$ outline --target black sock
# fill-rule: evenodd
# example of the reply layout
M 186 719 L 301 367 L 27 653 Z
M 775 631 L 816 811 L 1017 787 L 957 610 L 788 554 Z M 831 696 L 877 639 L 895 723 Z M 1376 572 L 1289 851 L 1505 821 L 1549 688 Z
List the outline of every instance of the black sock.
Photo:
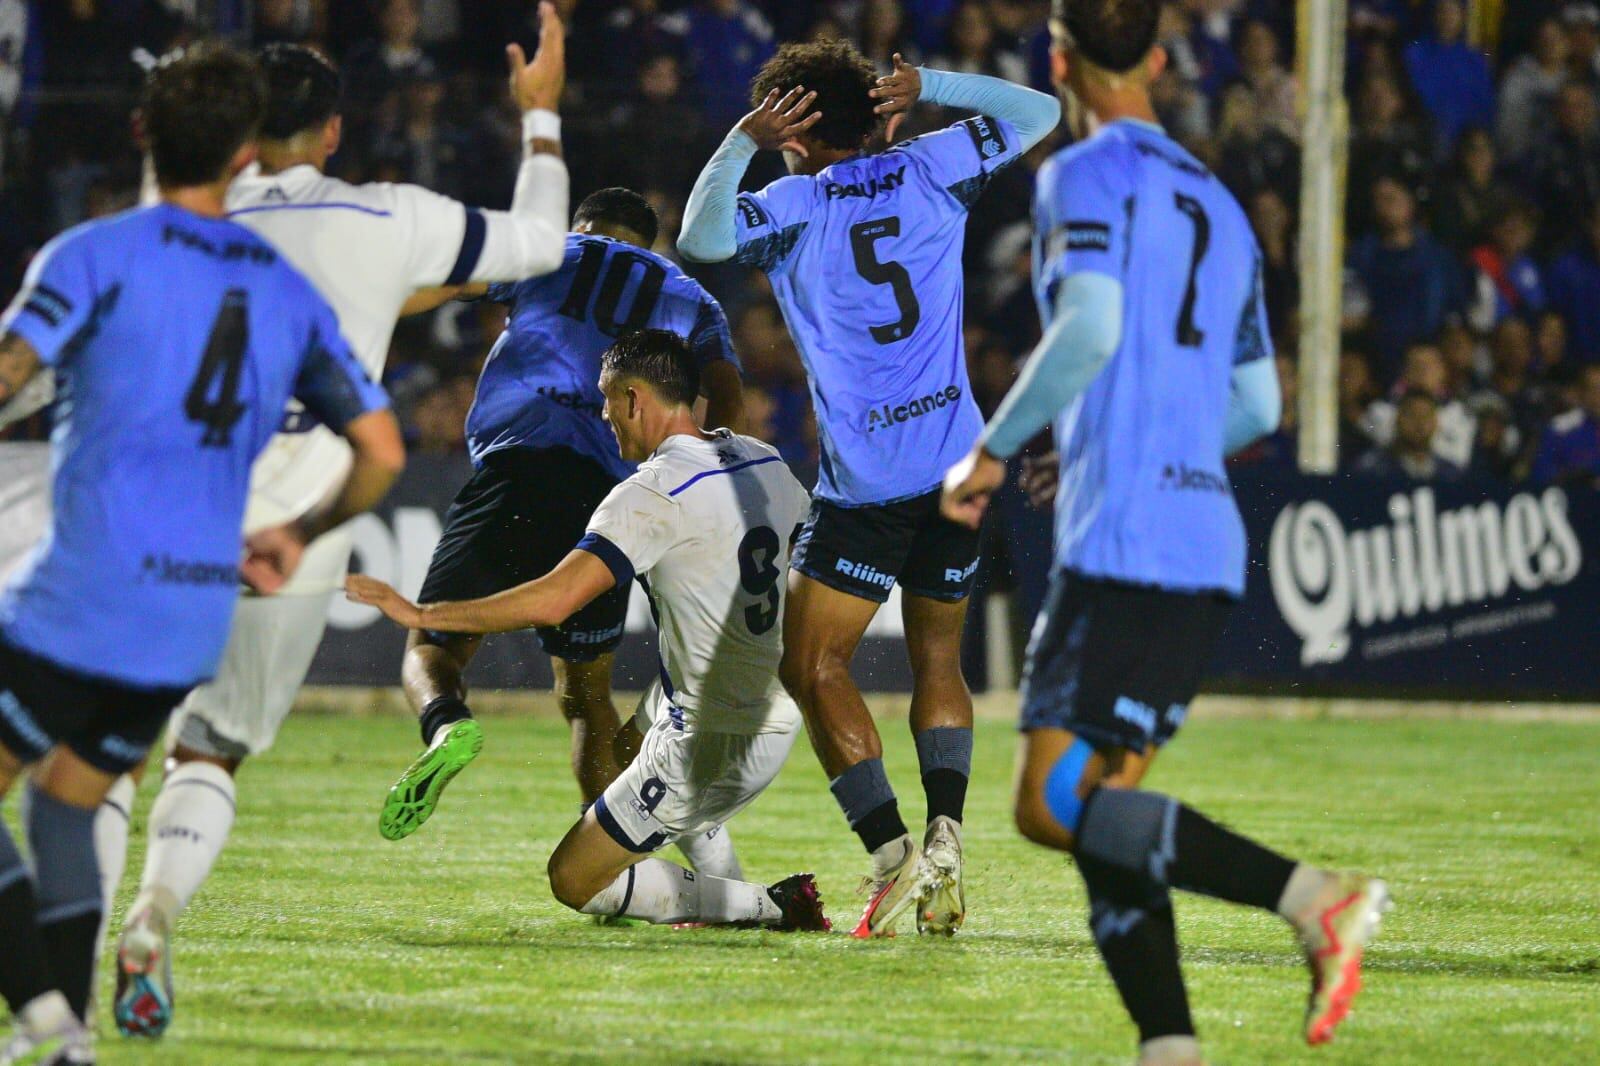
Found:
M 1178 887 L 1270 911 L 1276 910 L 1296 863 L 1218 824 L 1191 808 L 1180 806 L 1177 814 L 1175 838 L 1177 843 L 1176 854 L 1168 871 L 1169 882 Z
M 935 769 L 921 777 L 927 801 L 927 817 L 930 822 L 937 817 L 944 816 L 959 822 L 963 821 L 964 803 L 969 780 L 968 776 L 952 769 Z
M 852 828 L 860 838 L 867 851 L 873 852 L 883 845 L 907 834 L 908 830 L 899 813 L 897 801 L 892 799 L 873 810 L 854 824 Z
M 1085 801 L 1077 832 L 1077 854 L 1134 874 L 1147 876 L 1158 885 L 1172 886 L 1263 909 L 1275 910 L 1295 866 L 1294 862 L 1219 825 L 1173 799 L 1157 793 L 1101 787 Z
M 472 714 L 464 701 L 452 696 L 442 696 L 434 699 L 424 706 L 420 716 L 420 723 L 422 739 L 425 746 L 431 745 L 439 729 L 458 721 L 471 718 Z
M 39 924 L 39 933 L 47 951 L 56 985 L 66 997 L 73 1012 L 87 1022 L 87 1013 L 92 991 L 96 958 L 95 954 L 102 911 L 97 910 L 54 922 Z
M 25 875 L 14 879 L 0 891 L 0 942 L 7 946 L 0 958 L 0 993 L 13 1015 L 34 999 L 54 988 L 47 952 L 36 922 L 36 903 L 31 879 Z M 0 833 L 6 833 L 4 826 L 0 826 Z
M 1089 894 L 1091 933 L 1128 1012 L 1140 1032 L 1140 1043 L 1161 1037 L 1195 1035 L 1182 974 L 1171 900 L 1166 888 L 1085 857 L 1078 864 Z

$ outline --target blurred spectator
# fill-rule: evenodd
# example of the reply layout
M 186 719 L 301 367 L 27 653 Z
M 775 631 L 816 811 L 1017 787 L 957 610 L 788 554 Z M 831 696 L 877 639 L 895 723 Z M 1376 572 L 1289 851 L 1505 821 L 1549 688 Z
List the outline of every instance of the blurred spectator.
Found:
M 1531 473 L 1532 482 L 1541 485 L 1580 482 L 1589 485 L 1600 484 L 1600 366 L 1588 366 L 1579 377 L 1578 406 L 1556 417 L 1545 430 L 1539 442 Z
M 1390 380 L 1397 374 L 1403 352 L 1411 344 L 1435 337 L 1444 324 L 1447 315 L 1461 307 L 1460 267 L 1418 223 L 1415 193 L 1401 181 L 1390 176 L 1378 179 L 1371 188 L 1375 231 L 1358 240 L 1350 252 L 1350 265 L 1363 279 L 1371 305 L 1370 328 L 1381 379 Z
M 1587 364 L 1600 362 L 1600 204 L 1590 208 L 1581 239 L 1575 248 L 1559 259 L 1550 270 L 1549 283 L 1550 306 L 1564 317 L 1569 333 L 1568 351 L 1577 362 Z
M 1418 481 L 1447 481 L 1460 479 L 1463 474 L 1461 467 L 1438 456 L 1433 447 L 1438 424 L 1437 400 L 1425 391 L 1416 390 L 1404 394 L 1398 399 L 1393 440 L 1387 447 L 1370 451 L 1356 463 L 1355 470 L 1359 473 L 1373 476 Z
M 1298 143 L 1300 134 L 1297 107 L 1297 88 L 1293 78 L 1280 62 L 1278 39 L 1272 29 L 1264 21 L 1252 20 L 1245 23 L 1240 34 L 1240 69 L 1243 85 L 1251 94 L 1263 128 L 1276 131 Z
M 931 61 L 933 67 L 960 72 L 990 75 L 1021 83 L 1027 83 L 1028 73 L 1026 62 L 1020 54 L 1003 46 L 998 39 L 988 11 L 982 3 L 970 0 L 956 8 L 950 23 L 946 51 Z
M 1531 327 L 1520 318 L 1507 318 L 1497 326 L 1491 340 L 1491 368 L 1486 388 L 1506 402 L 1512 414 L 1513 421 L 1524 440 L 1533 439 L 1548 415 L 1546 392 L 1533 373 L 1535 349 Z
M 1556 99 L 1555 124 L 1550 134 L 1536 141 L 1526 166 L 1537 201 L 1544 209 L 1547 233 L 1552 244 L 1559 244 L 1579 228 L 1588 210 L 1600 202 L 1600 117 L 1593 85 L 1572 80 L 1560 88 Z
M 1488 362 L 1473 332 L 1462 322 L 1451 319 L 1439 333 L 1437 346 L 1444 363 L 1447 395 L 1462 397 L 1471 394 L 1487 378 Z
M 277 42 L 301 43 L 325 38 L 327 30 L 327 0 L 256 0 L 254 41 L 258 44 Z
M 635 189 L 686 189 L 692 185 L 702 163 L 715 146 L 707 142 L 714 134 L 706 129 L 700 112 L 687 103 L 682 95 L 679 61 L 670 53 L 660 53 L 644 59 L 636 71 L 636 89 L 611 111 L 596 151 L 604 161 L 604 173 L 597 176 L 595 184 L 619 184 Z
M 749 85 L 761 66 L 776 50 L 773 28 L 759 10 L 746 0 L 700 0 L 688 12 L 686 43 L 690 74 L 709 122 L 716 128 L 729 126 L 749 110 Z
M 1475 432 L 1473 417 L 1462 397 L 1450 391 L 1449 378 L 1443 355 L 1435 345 L 1419 344 L 1408 349 L 1402 374 L 1391 391 L 1391 398 L 1374 402 L 1366 412 L 1364 426 L 1367 436 L 1380 446 L 1387 446 L 1395 437 L 1399 399 L 1412 392 L 1425 392 L 1436 400 L 1436 431 L 1433 437 L 1433 447 L 1438 456 L 1464 468 L 1470 460 Z
M 1592 77 L 1600 73 L 1600 5 L 1590 0 L 1579 0 L 1565 4 L 1561 14 L 1562 23 L 1568 34 L 1568 60 L 1573 76 L 1580 78 Z
M 1178 140 L 1195 150 L 1204 150 L 1199 142 L 1211 135 L 1211 104 L 1200 84 L 1204 72 L 1189 38 L 1190 26 L 1188 14 L 1177 3 L 1163 4 L 1159 32 L 1159 38 L 1168 55 L 1168 66 L 1152 87 L 1152 100 L 1164 127 Z
M 903 9 L 898 0 L 861 0 L 856 38 L 863 53 L 881 73 L 887 74 L 893 71 L 893 55 L 901 53 L 908 64 L 917 65 L 921 62 L 921 51 L 907 31 Z
M 1569 334 L 1565 317 L 1557 311 L 1547 310 L 1537 318 L 1535 334 L 1535 368 L 1539 374 L 1548 376 L 1562 367 L 1567 361 L 1569 346 Z
M 475 383 L 471 377 L 459 376 L 449 379 L 424 393 L 415 405 L 412 415 L 414 438 L 409 444 L 415 454 L 432 455 L 448 455 L 465 453 L 465 443 L 463 427 L 474 397 Z
M 1568 66 L 1569 52 L 1567 35 L 1558 20 L 1551 18 L 1541 22 L 1536 31 L 1531 54 L 1521 56 L 1511 67 L 1500 86 L 1498 112 L 1495 125 L 1496 137 L 1503 152 L 1509 159 L 1520 159 L 1531 149 L 1537 131 L 1548 130 L 1556 96 L 1569 77 Z
M 1448 150 L 1462 130 L 1470 126 L 1489 126 L 1494 121 L 1495 94 L 1487 57 L 1465 42 L 1465 12 L 1462 0 L 1435 0 L 1432 36 L 1412 43 L 1405 51 L 1406 67 L 1414 87 L 1433 120 L 1441 149 Z
M 1497 153 L 1494 141 L 1485 129 L 1475 128 L 1464 132 L 1457 143 L 1454 162 L 1450 173 L 1435 195 L 1430 212 L 1431 230 L 1438 239 L 1454 252 L 1461 254 L 1477 247 L 1490 239 L 1490 226 L 1502 204 L 1508 201 L 1512 194 L 1509 187 L 1497 177 Z
M 1281 195 L 1271 188 L 1263 188 L 1248 201 L 1249 216 L 1262 254 L 1262 276 L 1271 331 L 1275 337 L 1283 335 L 1293 328 L 1300 295 L 1293 212 Z
M 1537 215 L 1533 206 L 1519 198 L 1503 204 L 1490 228 L 1490 240 L 1471 252 L 1472 279 L 1468 319 L 1474 329 L 1487 334 L 1500 321 L 1511 314 L 1531 318 L 1543 310 L 1547 302 L 1541 269 L 1530 253 L 1537 231 Z
M 1476 433 L 1468 473 L 1477 478 L 1504 482 L 1514 480 L 1521 451 L 1521 437 L 1509 405 L 1499 395 L 1486 391 L 1473 397 L 1468 406 L 1476 421 Z
M 421 24 L 417 0 L 382 0 L 379 10 L 378 39 L 362 42 L 352 50 L 344 65 L 344 82 L 349 100 L 371 105 L 394 92 L 407 82 L 419 77 L 432 78 L 437 76 L 433 63 L 423 51 L 419 42 Z
M 1259 191 L 1270 189 L 1286 202 L 1298 202 L 1300 175 L 1298 146 L 1280 131 L 1265 126 L 1253 95 L 1244 86 L 1236 86 L 1224 93 L 1218 125 L 1218 146 L 1212 155 L 1218 178 L 1243 201 L 1249 201 Z
M 1356 95 L 1356 126 L 1350 147 L 1348 225 L 1352 233 L 1364 233 L 1372 224 L 1370 189 L 1379 176 L 1398 176 L 1413 189 L 1420 187 L 1428 175 L 1431 156 L 1425 121 L 1406 94 L 1400 82 L 1383 72 L 1370 72 L 1362 81 Z
M 596 60 L 606 80 L 612 83 L 620 96 L 623 86 L 643 76 L 642 67 L 664 54 L 681 60 L 685 52 L 685 38 L 688 31 L 688 20 L 682 13 L 662 14 L 658 0 L 626 0 L 608 14 L 597 32 Z
M 1339 364 L 1338 390 L 1339 406 L 1339 453 L 1341 465 L 1352 466 L 1375 445 L 1367 428 L 1367 410 L 1379 394 L 1366 355 L 1358 350 L 1347 348 L 1341 354 Z

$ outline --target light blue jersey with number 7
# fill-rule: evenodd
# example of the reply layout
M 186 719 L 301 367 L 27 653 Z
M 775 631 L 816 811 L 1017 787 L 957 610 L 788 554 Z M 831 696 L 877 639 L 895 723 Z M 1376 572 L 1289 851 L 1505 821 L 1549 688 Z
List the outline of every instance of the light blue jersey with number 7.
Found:
M 1090 576 L 1181 591 L 1242 594 L 1246 551 L 1243 525 L 1224 466 L 1225 432 L 1234 367 L 1273 356 L 1261 288 L 1260 254 L 1247 217 L 1230 192 L 1197 160 L 1155 126 L 1126 120 L 1110 124 L 1088 140 L 1056 155 L 1039 170 L 1035 208 L 1035 285 L 1042 317 L 1050 324 L 1062 283 L 1076 273 L 1098 273 L 1119 281 L 1124 297 L 1120 345 L 1090 385 L 1056 418 L 1055 434 L 1062 461 L 1056 516 L 1056 564 Z
M 979 115 L 873 155 L 850 158 L 811 176 L 793 175 L 737 199 L 737 261 L 765 270 L 805 365 L 822 444 L 817 497 L 845 506 L 879 504 L 917 496 L 940 485 L 945 470 L 968 452 L 983 424 L 971 392 L 964 355 L 962 250 L 967 212 L 995 173 L 1028 148 L 1015 126 L 1001 119 Z

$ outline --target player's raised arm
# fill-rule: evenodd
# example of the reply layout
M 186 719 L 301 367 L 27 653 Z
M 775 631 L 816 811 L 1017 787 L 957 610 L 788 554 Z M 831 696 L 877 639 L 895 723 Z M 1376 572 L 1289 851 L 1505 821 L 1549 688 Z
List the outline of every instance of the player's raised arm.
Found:
M 1015 128 L 1019 143 L 1015 154 L 1024 154 L 1038 143 L 1060 122 L 1061 108 L 1057 98 L 995 77 L 950 72 L 924 67 L 911 67 L 898 53 L 894 57 L 895 69 L 891 74 L 880 78 L 871 95 L 880 102 L 875 109 L 878 114 L 888 118 L 887 136 L 891 143 L 903 117 L 919 100 L 938 105 L 967 109 L 1007 122 Z
M 488 597 L 468 601 L 440 602 L 419 606 L 404 597 L 386 583 L 364 575 L 352 574 L 346 580 L 346 596 L 352 601 L 378 607 L 387 617 L 410 630 L 481 634 L 513 631 L 533 627 L 555 626 L 616 584 L 612 569 L 597 556 L 585 550 L 574 550 L 549 574 Z
M 941 507 L 947 518 L 977 528 L 990 497 L 1005 478 L 1005 462 L 1092 382 L 1121 344 L 1124 291 L 1120 282 L 1101 273 L 1085 271 L 1068 276 L 1058 294 L 1054 318 L 971 453 L 947 474 Z
M 806 150 L 796 138 L 810 129 L 822 118 L 822 112 L 809 110 L 817 96 L 800 85 L 781 95 L 776 88 L 732 129 L 699 175 L 686 206 L 677 250 L 688 260 L 700 262 L 721 262 L 732 258 L 738 250 L 736 216 L 739 184 L 750 161 L 759 150 L 787 149 L 804 155 Z
M 539 46 L 530 61 L 517 43 L 506 46 L 510 93 L 521 114 L 523 154 L 509 211 L 473 209 L 417 186 L 394 186 L 412 228 L 407 245 L 411 253 L 413 283 L 419 288 L 462 285 L 468 282 L 516 281 L 554 271 L 562 264 L 569 218 L 569 174 L 562 155 L 559 107 L 565 80 L 564 28 L 551 2 L 539 5 L 540 27 Z M 459 242 L 445 239 L 452 232 L 461 234 Z

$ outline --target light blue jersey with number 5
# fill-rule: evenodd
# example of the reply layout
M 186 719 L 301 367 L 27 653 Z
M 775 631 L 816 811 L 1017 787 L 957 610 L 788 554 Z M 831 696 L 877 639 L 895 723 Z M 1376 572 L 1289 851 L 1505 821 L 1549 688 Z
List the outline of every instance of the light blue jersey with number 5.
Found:
M 737 200 L 737 261 L 765 270 L 806 367 L 822 445 L 817 497 L 846 506 L 884 503 L 920 495 L 939 485 L 946 469 L 964 455 L 981 431 L 982 417 L 971 395 L 964 354 L 962 253 L 967 212 L 997 170 L 1016 160 L 1027 146 L 1011 122 L 979 115 L 897 146 L 884 153 L 847 159 L 812 176 L 792 175 Z
M 1260 254 L 1246 215 L 1231 193 L 1201 163 L 1156 127 L 1127 120 L 1111 124 L 1083 143 L 1059 153 L 1040 170 L 1036 195 L 1035 282 L 1041 316 L 1050 323 L 1062 282 L 1077 273 L 1101 273 L 1119 282 L 1124 293 L 1121 344 L 1087 389 L 1062 411 L 1054 425 L 1062 462 L 1056 514 L 1056 564 L 1090 576 L 1181 591 L 1242 593 L 1246 551 L 1243 526 L 1224 466 L 1224 436 L 1234 367 L 1273 356 L 1261 290 Z

